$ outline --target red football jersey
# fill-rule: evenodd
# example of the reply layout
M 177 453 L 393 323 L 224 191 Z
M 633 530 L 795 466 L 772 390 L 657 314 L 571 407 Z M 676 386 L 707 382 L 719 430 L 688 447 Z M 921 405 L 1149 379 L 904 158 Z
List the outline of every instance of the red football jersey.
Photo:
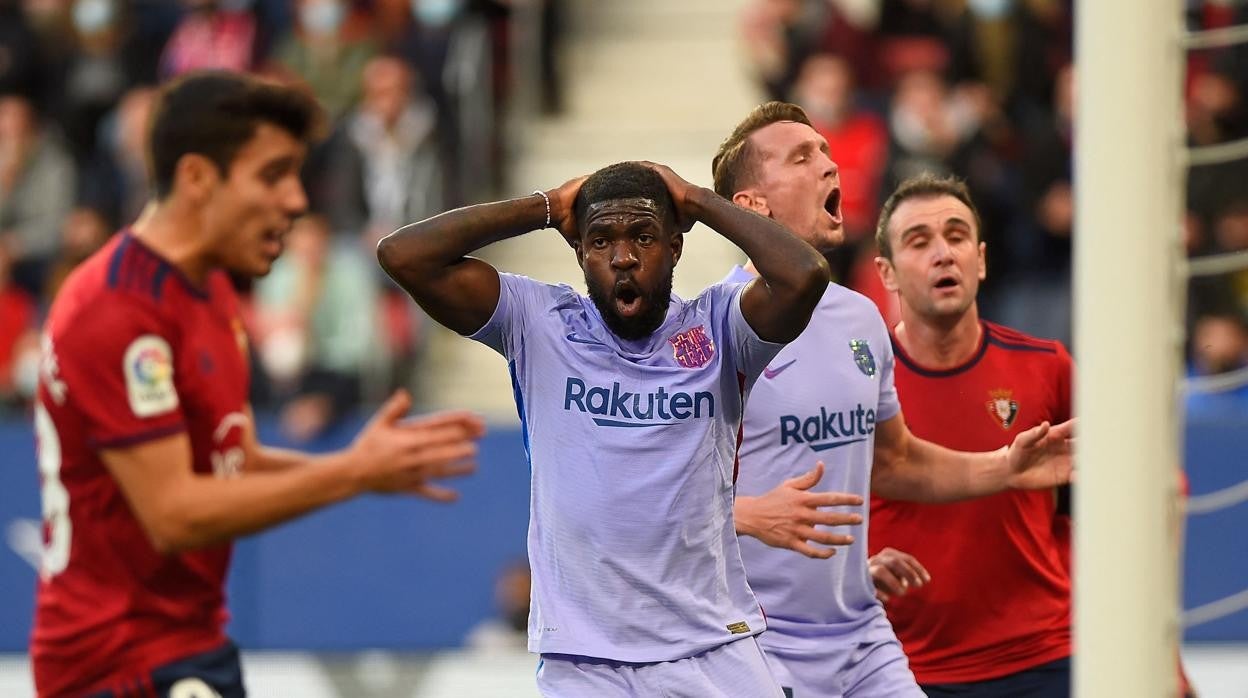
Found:
M 249 379 L 245 341 L 236 294 L 224 272 L 213 272 L 205 286 L 197 287 L 130 233 L 122 232 L 78 268 L 65 283 L 52 307 L 45 327 L 41 376 L 35 417 L 45 537 L 31 646 L 35 683 L 40 696 L 74 695 L 102 690 L 132 691 L 153 667 L 224 644 L 224 585 L 231 547 L 222 545 L 174 554 L 157 553 L 98 453 L 103 449 L 118 449 L 185 431 L 190 438 L 195 472 L 227 477 L 240 471 Z
M 1071 655 L 1071 583 L 1063 548 L 1069 543 L 1054 533 L 1057 522 L 1055 491 L 1012 491 L 952 504 L 920 504 L 872 498 L 868 549 L 871 555 L 888 546 L 914 555 L 931 573 L 930 584 L 892 601 L 885 607 L 920 684 L 975 682 L 1011 674 Z M 984 321 L 981 343 L 973 357 L 961 366 L 946 370 L 927 370 L 911 359 L 894 339 L 896 359 L 895 380 L 905 419 L 914 435 L 959 451 L 989 451 L 1011 443 L 1017 434 L 1046 420 L 1055 425 L 1070 418 L 1072 395 L 1072 360 L 1059 342 L 1036 339 L 1016 331 Z

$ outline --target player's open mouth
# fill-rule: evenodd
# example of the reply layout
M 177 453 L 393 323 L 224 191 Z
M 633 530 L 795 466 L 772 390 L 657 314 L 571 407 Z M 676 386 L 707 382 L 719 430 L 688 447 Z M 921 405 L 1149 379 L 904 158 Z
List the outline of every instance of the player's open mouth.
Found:
M 958 283 L 955 277 L 946 275 L 939 278 L 934 285 L 938 289 L 950 289 L 958 287 Z
M 840 212 L 841 200 L 841 190 L 835 187 L 829 194 L 824 203 L 824 209 L 828 212 L 832 219 L 834 226 L 842 224 L 841 210 Z
M 275 258 L 280 256 L 283 250 L 284 244 L 284 238 L 283 231 L 275 229 L 271 229 L 266 231 L 262 239 L 265 254 Z
M 615 286 L 614 292 L 616 312 L 623 317 L 634 317 L 641 311 L 642 299 L 640 291 L 632 281 L 619 281 Z

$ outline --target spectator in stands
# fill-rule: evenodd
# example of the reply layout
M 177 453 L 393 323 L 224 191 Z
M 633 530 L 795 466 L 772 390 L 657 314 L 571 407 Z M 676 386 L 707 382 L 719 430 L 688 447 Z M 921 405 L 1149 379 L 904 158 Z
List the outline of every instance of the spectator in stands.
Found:
M 833 54 L 814 54 L 803 63 L 793 90 L 794 100 L 809 116 L 816 131 L 826 139 L 839 171 L 843 193 L 841 203 L 847 242 L 853 243 L 869 234 L 873 228 L 877 213 L 884 162 L 888 149 L 887 129 L 879 117 L 856 104 L 853 67 L 843 58 Z
M 34 296 L 14 285 L 10 275 L 12 259 L 5 246 L 0 245 L 0 413 L 25 403 L 33 392 L 31 375 L 37 376 L 38 350 L 34 337 L 37 331 L 37 310 Z
M 527 635 L 530 605 L 531 573 L 526 561 L 521 560 L 510 564 L 503 569 L 496 580 L 494 593 L 497 615 L 482 621 L 471 629 L 463 642 L 468 649 L 480 652 L 525 652 L 527 647 Z
M 61 220 L 72 206 L 74 173 L 73 162 L 54 137 L 41 127 L 33 105 L 25 96 L 9 95 L 0 98 L 0 244 L 8 248 L 8 254 L 13 263 L 13 281 L 33 295 L 42 291 L 44 273 L 56 251 Z
M 1215 217 L 1212 226 L 1212 236 L 1217 252 L 1241 252 L 1248 251 L 1248 199 L 1241 197 L 1230 204 Z M 1229 287 L 1232 298 L 1241 313 L 1248 313 L 1248 270 L 1242 269 L 1225 275 L 1225 282 Z
M 313 215 L 299 219 L 287 237 L 287 253 L 274 264 L 272 272 L 257 282 L 254 293 L 257 348 L 261 363 L 273 384 L 275 396 L 286 399 L 281 411 L 281 426 L 288 437 L 301 442 L 316 437 L 360 400 L 361 376 L 375 357 L 377 334 L 375 315 L 378 304 L 373 271 L 357 246 L 346 244 L 335 245 L 326 219 Z
M 155 90 L 149 87 L 137 87 L 126 93 L 113 111 L 102 122 L 96 150 L 90 161 L 80 170 L 79 185 L 79 202 L 102 213 L 111 226 L 118 227 L 130 224 L 136 219 L 150 198 L 150 184 L 143 146 L 148 122 L 154 102 Z
M 1002 290 L 1001 307 L 1002 321 L 1034 335 L 1054 338 L 1068 344 L 1071 340 L 1071 311 L 1072 235 L 1074 223 L 1074 203 L 1072 145 L 1075 114 L 1073 65 L 1060 69 L 1056 78 L 1052 112 L 1040 112 L 1024 125 L 1021 210 L 1005 241 L 1004 251 L 1011 274 L 1010 285 Z
M 929 171 L 935 174 L 950 174 L 950 164 L 968 126 L 960 121 L 960 114 L 953 109 L 946 83 L 937 73 L 925 70 L 915 70 L 902 75 L 893 94 L 889 119 L 892 142 L 886 187 Z
M 438 135 L 447 169 L 445 193 L 451 206 L 492 196 L 501 172 L 497 162 L 499 135 L 495 81 L 495 44 L 486 18 L 480 8 L 489 4 L 482 2 L 470 4 L 462 0 L 411 0 L 411 23 L 396 44 L 397 53 L 414 66 L 426 92 L 433 98 L 439 117 Z
M 133 8 L 122 0 L 73 0 L 71 16 L 74 30 L 72 47 L 67 58 L 64 77 L 57 85 L 58 97 L 56 111 L 68 147 L 79 163 L 86 162 L 94 151 L 99 122 L 112 110 L 124 93 L 134 85 L 153 80 L 161 46 L 155 39 L 135 31 L 135 12 L 142 12 L 147 8 Z
M 219 0 L 182 0 L 187 12 L 166 45 L 160 61 L 160 77 L 169 78 L 200 69 L 222 69 L 238 71 L 249 71 L 256 63 L 260 42 L 258 21 L 246 4 L 236 3 L 229 6 Z
M 39 60 L 38 37 L 30 26 L 25 15 L 19 6 L 19 0 L 0 0 L 0 54 L 3 58 L 0 62 L 0 94 L 18 93 L 32 95 L 37 92 L 39 79 Z
M 295 26 L 278 40 L 273 56 L 278 71 L 289 74 L 308 85 L 331 117 L 336 120 L 354 106 L 360 95 L 362 70 L 378 49 L 369 37 L 369 18 L 356 10 L 345 0 L 295 0 Z
M 42 295 L 45 305 L 50 304 L 68 274 L 83 261 L 106 243 L 113 230 L 106 218 L 97 210 L 81 206 L 73 209 L 66 217 L 61 228 L 61 236 L 57 254 L 48 271 L 44 290 Z
M 362 75 L 363 95 L 360 105 L 348 115 L 330 147 L 328 175 L 323 199 L 329 202 L 327 209 L 335 231 L 361 233 L 366 247 L 371 251 L 382 237 L 408 222 L 428 217 L 448 207 L 442 188 L 445 174 L 437 143 L 438 116 L 431 100 L 418 90 L 414 73 L 403 60 L 393 57 L 378 57 L 366 64 Z
M 1221 311 L 1215 311 L 1198 318 L 1191 336 L 1191 360 L 1188 371 L 1189 376 L 1213 376 L 1248 368 L 1248 322 L 1241 311 L 1229 308 Z M 1213 416 L 1248 415 L 1248 383 L 1227 391 L 1215 392 L 1189 391 L 1187 395 L 1188 414 Z

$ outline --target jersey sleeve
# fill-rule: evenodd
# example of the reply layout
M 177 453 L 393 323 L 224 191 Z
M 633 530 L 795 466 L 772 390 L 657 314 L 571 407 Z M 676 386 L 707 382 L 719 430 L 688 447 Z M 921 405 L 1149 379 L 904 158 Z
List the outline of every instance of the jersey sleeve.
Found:
M 1054 408 L 1055 422 L 1059 423 L 1069 420 L 1073 415 L 1073 360 L 1067 350 L 1061 343 L 1057 343 L 1056 401 Z
M 514 356 L 529 319 L 537 317 L 548 296 L 550 286 L 523 276 L 506 273 L 499 273 L 500 285 L 498 302 L 491 317 L 481 329 L 469 336 L 472 340 L 480 342 L 506 357 Z
M 901 413 L 901 408 L 895 384 L 895 357 L 891 339 L 883 320 L 879 318 L 879 360 L 879 395 L 876 416 L 877 423 L 889 420 Z
M 180 432 L 186 427 L 176 384 L 173 340 L 158 319 L 131 304 L 119 303 L 101 303 L 92 312 L 82 313 L 68 329 L 53 339 L 57 365 L 69 405 L 81 415 L 86 443 L 93 449 L 120 448 Z
M 741 307 L 741 295 L 748 284 L 742 283 L 734 284 L 717 284 L 709 289 L 726 297 L 728 310 L 727 317 L 733 352 L 734 364 L 737 371 L 746 377 L 747 385 L 752 384 L 768 364 L 783 348 L 786 344 L 769 342 L 760 338 L 744 317 Z

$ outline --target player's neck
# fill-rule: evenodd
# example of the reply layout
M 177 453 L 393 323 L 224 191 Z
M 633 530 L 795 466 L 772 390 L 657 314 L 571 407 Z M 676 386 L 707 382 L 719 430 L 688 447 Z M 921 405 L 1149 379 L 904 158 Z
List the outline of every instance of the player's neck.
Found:
M 198 216 L 176 203 L 167 201 L 149 204 L 137 220 L 130 228 L 134 236 L 176 268 L 192 282 L 197 285 L 204 283 L 213 267 L 210 256 L 204 244 L 207 236 L 203 234 Z
M 902 303 L 901 310 L 902 320 L 894 330 L 895 337 L 908 356 L 925 368 L 940 370 L 954 368 L 963 364 L 971 358 L 979 347 L 983 332 L 978 315 L 977 304 L 973 303 L 966 312 L 954 320 L 944 323 L 919 316 Z

